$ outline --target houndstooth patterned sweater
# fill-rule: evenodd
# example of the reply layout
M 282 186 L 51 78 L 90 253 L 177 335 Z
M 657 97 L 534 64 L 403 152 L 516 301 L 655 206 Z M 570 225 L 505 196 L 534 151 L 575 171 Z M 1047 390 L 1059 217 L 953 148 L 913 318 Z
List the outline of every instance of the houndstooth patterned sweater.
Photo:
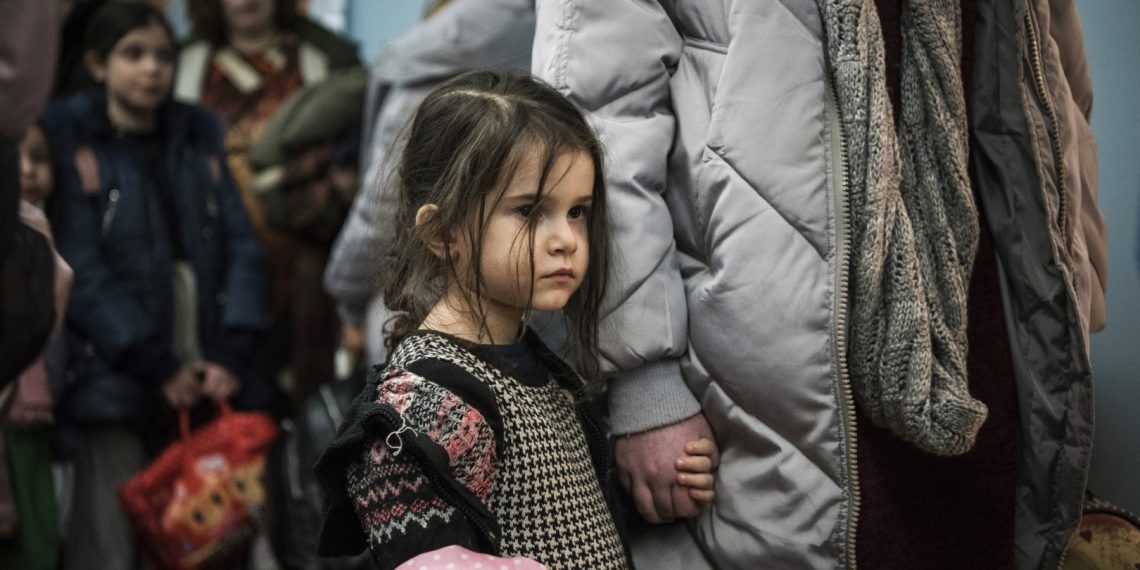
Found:
M 403 341 L 393 355 L 387 368 L 375 372 L 358 403 L 370 408 L 359 417 L 369 435 L 336 453 L 342 458 L 344 491 L 374 558 L 381 567 L 392 567 L 417 554 L 453 543 L 501 556 L 525 556 L 557 569 L 616 569 L 628 567 L 623 546 L 599 482 L 597 468 L 601 432 L 590 422 L 584 422 L 576 398 L 549 374 L 538 382 L 523 382 L 508 366 L 479 357 L 465 341 L 435 333 L 416 333 Z

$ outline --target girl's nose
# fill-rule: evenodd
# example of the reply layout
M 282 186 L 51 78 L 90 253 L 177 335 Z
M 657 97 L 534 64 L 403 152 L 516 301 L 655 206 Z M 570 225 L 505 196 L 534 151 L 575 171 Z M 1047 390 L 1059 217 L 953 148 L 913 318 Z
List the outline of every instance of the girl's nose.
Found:
M 23 177 L 28 178 L 32 176 L 34 172 L 35 166 L 32 160 L 25 156 L 20 156 L 20 172 Z
M 562 219 L 551 224 L 548 242 L 551 253 L 573 253 L 576 251 L 578 238 L 570 223 L 566 219 Z
M 152 74 L 158 72 L 163 64 L 159 56 L 154 53 L 143 58 L 143 67 L 146 72 Z

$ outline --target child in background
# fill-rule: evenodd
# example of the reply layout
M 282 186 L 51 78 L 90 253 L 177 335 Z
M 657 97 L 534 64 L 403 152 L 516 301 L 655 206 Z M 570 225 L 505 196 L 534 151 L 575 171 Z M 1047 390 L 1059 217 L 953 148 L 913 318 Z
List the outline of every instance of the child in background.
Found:
M 451 545 L 500 557 L 527 557 L 552 568 L 626 568 L 628 564 L 617 525 L 609 509 L 611 459 L 602 428 L 588 408 L 589 384 L 526 328 L 529 311 L 566 311 L 571 349 L 590 384 L 599 378 L 596 340 L 599 305 L 605 291 L 611 255 L 600 144 L 579 112 L 552 88 L 526 75 L 480 70 L 450 80 L 427 97 L 413 119 L 398 170 L 401 197 L 392 253 L 385 266 L 385 302 L 397 314 L 389 339 L 392 349 L 387 368 L 376 368 L 336 440 L 317 463 L 317 474 L 330 500 L 320 545 L 321 555 L 346 555 L 368 548 L 381 568 L 392 568 L 417 555 Z M 689 442 L 678 461 L 679 481 L 695 500 L 711 501 L 716 448 L 709 439 Z
M 50 151 L 45 134 L 38 125 L 33 125 L 28 130 L 20 144 L 20 162 L 21 198 L 43 210 L 45 202 L 52 192 L 53 178 Z
M 54 274 L 55 324 L 52 335 L 41 356 L 20 373 L 12 394 L 0 390 L 0 512 L 14 514 L 14 528 L 6 528 L 12 520 L 0 515 L 0 568 L 10 568 L 54 570 L 58 567 L 60 539 L 56 502 L 56 492 L 52 476 L 53 387 L 48 374 L 59 371 L 63 345 L 56 336 L 61 325 L 73 277 L 72 270 L 55 249 L 51 227 L 43 212 L 44 202 L 52 192 L 54 180 L 49 149 L 42 129 L 33 124 L 19 144 L 20 171 L 20 221 L 46 237 L 54 255 Z M 10 484 L 11 496 L 4 495 L 4 483 Z
M 69 385 L 56 411 L 69 425 L 79 426 L 74 465 L 75 487 L 63 568 L 134 568 L 139 562 L 132 531 L 118 500 L 117 488 L 150 460 L 145 443 L 162 444 L 170 408 L 192 408 L 202 400 L 233 400 L 238 408 L 267 406 L 266 388 L 249 364 L 258 347 L 266 310 L 266 281 L 256 237 L 225 165 L 221 126 L 207 110 L 171 100 L 176 48 L 174 36 L 162 13 L 144 2 L 109 2 L 93 16 L 85 38 L 85 66 L 99 88 L 53 103 L 41 121 L 60 168 L 51 213 L 60 252 L 76 272 L 66 319 Z

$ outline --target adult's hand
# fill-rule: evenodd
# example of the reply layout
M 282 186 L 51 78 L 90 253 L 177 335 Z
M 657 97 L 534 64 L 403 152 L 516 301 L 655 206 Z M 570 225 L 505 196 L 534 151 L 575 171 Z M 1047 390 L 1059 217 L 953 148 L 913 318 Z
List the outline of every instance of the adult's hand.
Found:
M 626 436 L 619 436 L 615 443 L 615 454 L 621 482 L 626 491 L 631 494 L 638 510 L 647 521 L 653 523 L 666 523 L 678 518 L 692 518 L 700 512 L 700 505 L 690 497 L 688 488 L 678 483 L 677 461 L 686 455 L 685 447 L 687 443 L 704 438 L 713 440 L 712 432 L 703 414 L 699 413 L 682 421 L 643 432 Z M 715 454 L 712 458 L 713 468 L 718 464 L 719 458 Z

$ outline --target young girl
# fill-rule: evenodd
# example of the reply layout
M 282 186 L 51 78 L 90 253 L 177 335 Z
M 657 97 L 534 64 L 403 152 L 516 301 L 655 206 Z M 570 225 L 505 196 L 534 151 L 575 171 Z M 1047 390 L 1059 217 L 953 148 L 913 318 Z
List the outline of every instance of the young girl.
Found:
M 607 507 L 610 460 L 603 429 L 586 407 L 587 386 L 526 325 L 529 311 L 567 311 L 570 346 L 587 378 L 597 378 L 596 329 L 610 258 L 601 148 L 580 113 L 552 88 L 526 75 L 482 70 L 465 74 L 439 87 L 427 97 L 413 119 L 398 171 L 400 195 L 393 251 L 386 265 L 385 300 L 399 314 L 389 341 L 394 345 L 387 368 L 377 368 L 338 437 L 316 466 L 330 502 L 320 544 L 321 555 L 345 555 L 368 547 L 379 566 L 390 569 L 417 554 L 453 544 L 495 556 L 525 556 L 553 568 L 625 568 L 627 563 L 616 523 Z M 713 442 L 691 442 L 678 462 L 694 499 L 711 500 Z
M 257 242 L 225 165 L 219 124 L 207 111 L 171 100 L 175 47 L 172 31 L 160 12 L 141 2 L 110 2 L 93 17 L 85 39 L 85 64 L 99 88 L 52 104 L 41 121 L 61 169 L 52 214 L 59 250 L 76 274 L 66 318 L 69 386 L 57 408 L 63 422 L 80 426 L 75 459 L 75 494 L 64 557 L 65 567 L 133 567 L 137 561 L 131 529 L 119 505 L 116 488 L 148 462 L 143 440 L 155 436 L 163 402 L 174 408 L 191 408 L 204 397 L 260 406 L 249 361 L 263 326 L 266 284 Z

